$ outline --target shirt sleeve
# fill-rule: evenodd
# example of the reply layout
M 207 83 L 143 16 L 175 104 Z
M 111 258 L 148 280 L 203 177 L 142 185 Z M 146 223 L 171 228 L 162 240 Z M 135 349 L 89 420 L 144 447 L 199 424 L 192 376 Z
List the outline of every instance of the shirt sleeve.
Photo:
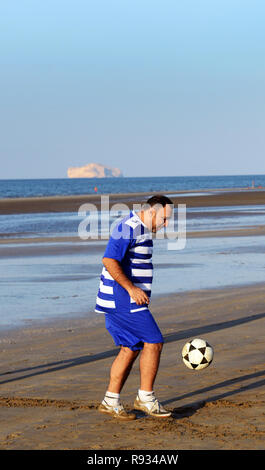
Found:
M 103 257 L 114 259 L 121 262 L 125 255 L 127 250 L 131 244 L 131 238 L 130 227 L 126 228 L 126 226 L 121 224 L 117 224 L 114 228 L 111 235 L 104 254 Z

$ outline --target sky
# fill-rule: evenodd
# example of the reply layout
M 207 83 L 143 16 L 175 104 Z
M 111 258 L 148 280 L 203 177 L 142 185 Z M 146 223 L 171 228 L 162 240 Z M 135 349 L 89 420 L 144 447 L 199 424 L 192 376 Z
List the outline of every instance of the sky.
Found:
M 265 174 L 264 146 L 265 140 L 265 2 L 260 0 L 84 0 L 0 0 L 0 178 L 66 178 L 69 166 L 82 166 L 91 162 L 120 168 L 125 176 L 170 176 L 248 174 Z

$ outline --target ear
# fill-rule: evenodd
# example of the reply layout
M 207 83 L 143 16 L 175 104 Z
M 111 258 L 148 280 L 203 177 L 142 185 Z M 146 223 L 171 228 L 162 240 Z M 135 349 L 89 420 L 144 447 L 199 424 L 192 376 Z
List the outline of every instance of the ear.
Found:
M 152 217 L 156 215 L 156 209 L 153 207 L 151 207 L 150 210 L 150 214 Z

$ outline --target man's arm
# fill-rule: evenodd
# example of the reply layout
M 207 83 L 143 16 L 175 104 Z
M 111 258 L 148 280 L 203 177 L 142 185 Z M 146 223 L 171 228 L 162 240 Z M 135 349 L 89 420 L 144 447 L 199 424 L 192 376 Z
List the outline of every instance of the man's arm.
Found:
M 141 304 L 149 303 L 149 298 L 145 292 L 140 288 L 135 286 L 128 278 L 123 271 L 121 265 L 117 260 L 110 258 L 104 257 L 102 260 L 103 264 L 109 273 L 113 278 L 117 282 L 125 289 L 126 289 L 129 294 L 138 305 L 143 305 Z

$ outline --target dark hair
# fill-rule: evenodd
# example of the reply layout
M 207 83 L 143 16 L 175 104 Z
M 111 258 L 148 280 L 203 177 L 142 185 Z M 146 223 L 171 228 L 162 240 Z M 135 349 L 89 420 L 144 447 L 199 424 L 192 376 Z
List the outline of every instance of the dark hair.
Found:
M 173 203 L 168 197 L 161 194 L 158 194 L 153 196 L 146 201 L 146 204 L 149 204 L 150 207 L 155 206 L 153 205 L 159 204 L 165 207 L 165 205 L 169 204 L 173 204 Z

